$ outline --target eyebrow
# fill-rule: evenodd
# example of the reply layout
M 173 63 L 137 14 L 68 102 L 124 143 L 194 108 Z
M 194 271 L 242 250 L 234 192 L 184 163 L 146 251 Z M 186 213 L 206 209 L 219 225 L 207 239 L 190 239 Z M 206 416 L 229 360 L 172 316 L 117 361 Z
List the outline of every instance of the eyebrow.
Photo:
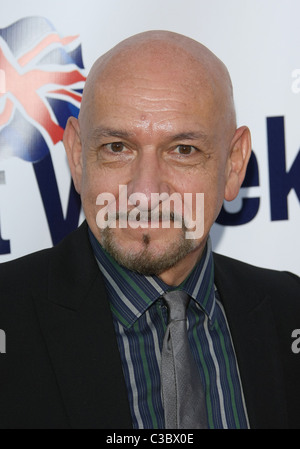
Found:
M 201 132 L 196 132 L 190 131 L 192 132 L 185 132 L 177 134 L 171 137 L 175 140 L 179 140 L 177 141 L 184 140 L 200 140 L 207 144 L 209 143 L 209 139 L 207 135 Z
M 125 139 L 129 138 L 133 136 L 133 133 L 130 133 L 124 130 L 119 130 L 111 128 L 97 127 L 92 130 L 90 134 L 90 138 L 93 140 L 97 140 L 102 137 L 116 137 L 121 139 Z
M 92 130 L 90 134 L 90 138 L 96 141 L 104 137 L 111 137 L 123 139 L 128 139 L 134 136 L 134 133 L 129 132 L 121 129 L 117 129 L 106 127 L 97 127 Z M 205 144 L 209 145 L 210 143 L 209 137 L 203 132 L 195 131 L 188 131 L 184 132 L 178 133 L 174 135 L 169 135 L 170 140 L 175 141 L 188 141 L 186 140 L 192 141 L 201 140 Z

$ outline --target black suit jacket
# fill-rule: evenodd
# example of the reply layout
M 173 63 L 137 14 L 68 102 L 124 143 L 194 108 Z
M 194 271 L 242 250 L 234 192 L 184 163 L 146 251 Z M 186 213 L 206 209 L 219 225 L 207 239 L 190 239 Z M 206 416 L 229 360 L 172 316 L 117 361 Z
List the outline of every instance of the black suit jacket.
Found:
M 121 364 L 109 306 L 102 277 L 94 257 L 88 238 L 86 223 L 55 247 L 0 265 L 0 328 L 6 332 L 6 354 L 0 354 L 0 428 L 56 428 L 111 428 L 118 429 L 131 427 L 131 418 Z M 256 268 L 219 255 L 215 255 L 215 279 L 227 316 L 236 352 L 251 428 L 300 428 L 300 355 L 292 353 L 292 331 L 300 327 L 300 291 L 299 278 L 285 273 Z

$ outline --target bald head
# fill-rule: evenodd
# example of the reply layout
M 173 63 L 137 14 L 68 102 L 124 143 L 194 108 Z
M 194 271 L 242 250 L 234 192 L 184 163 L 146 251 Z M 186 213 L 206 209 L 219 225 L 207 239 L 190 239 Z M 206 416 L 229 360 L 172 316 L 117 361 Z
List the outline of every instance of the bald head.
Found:
M 230 136 L 235 131 L 236 123 L 231 80 L 226 67 L 207 47 L 192 39 L 176 33 L 165 31 L 148 31 L 131 37 L 121 42 L 98 59 L 94 64 L 87 79 L 83 95 L 79 121 L 82 129 L 89 124 L 89 117 L 95 97 L 99 92 L 119 85 L 125 82 L 129 85 L 134 85 L 137 77 L 142 78 L 150 85 L 150 81 L 159 83 L 163 82 L 169 83 L 177 77 L 182 88 L 190 92 L 195 92 L 194 96 L 201 91 L 211 96 L 212 107 L 217 111 L 224 121 L 224 126 L 229 129 Z

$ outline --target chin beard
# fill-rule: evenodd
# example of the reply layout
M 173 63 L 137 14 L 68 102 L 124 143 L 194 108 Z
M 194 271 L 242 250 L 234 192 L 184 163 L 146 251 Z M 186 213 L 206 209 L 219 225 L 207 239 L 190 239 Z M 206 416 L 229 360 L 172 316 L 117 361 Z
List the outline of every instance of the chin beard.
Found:
M 147 276 L 153 275 L 157 276 L 166 271 L 174 266 L 189 253 L 194 250 L 197 245 L 195 240 L 185 238 L 185 229 L 182 229 L 174 239 L 168 246 L 164 254 L 159 253 L 151 248 L 151 235 L 145 232 L 141 238 L 142 246 L 142 250 L 137 253 L 132 249 L 126 251 L 118 245 L 117 239 L 114 234 L 113 229 L 108 227 L 101 231 L 101 243 L 104 249 L 121 265 L 132 271 L 134 271 Z

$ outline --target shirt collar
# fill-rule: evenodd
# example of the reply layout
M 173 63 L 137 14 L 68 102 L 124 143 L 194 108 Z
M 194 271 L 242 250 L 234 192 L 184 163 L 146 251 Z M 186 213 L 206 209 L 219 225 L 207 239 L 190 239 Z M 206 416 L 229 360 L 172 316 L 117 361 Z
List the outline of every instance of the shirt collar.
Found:
M 167 291 L 174 290 L 183 290 L 190 295 L 207 315 L 213 325 L 214 319 L 215 302 L 214 285 L 214 272 L 213 257 L 210 237 L 209 236 L 203 256 L 186 279 L 176 288 L 172 287 L 165 283 L 158 276 L 146 276 L 132 271 L 118 264 L 103 248 L 89 229 L 89 238 L 98 264 L 104 278 L 112 311 L 117 320 L 126 327 L 130 328 L 143 313 L 159 298 Z

